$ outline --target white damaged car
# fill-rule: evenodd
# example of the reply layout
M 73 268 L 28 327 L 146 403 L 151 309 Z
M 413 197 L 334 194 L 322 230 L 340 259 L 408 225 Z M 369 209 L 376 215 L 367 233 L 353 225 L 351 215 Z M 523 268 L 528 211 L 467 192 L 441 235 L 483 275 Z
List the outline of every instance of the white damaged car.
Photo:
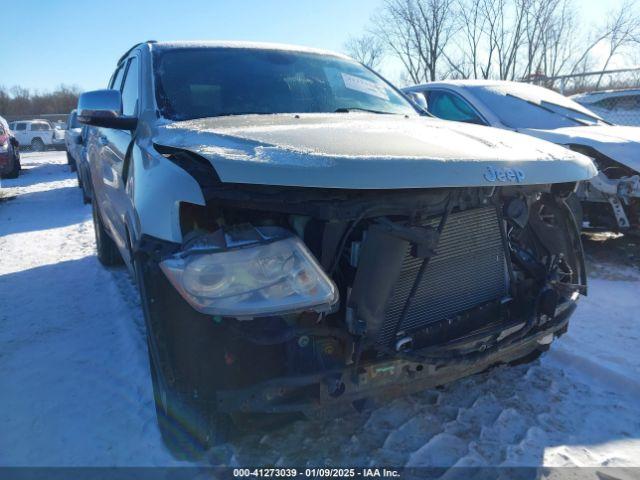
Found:
M 496 129 L 446 122 L 423 115 L 400 91 L 361 64 L 341 55 L 305 48 L 243 43 L 146 43 L 134 47 L 120 59 L 107 90 L 84 93 L 78 103 L 78 120 L 92 126 L 86 142 L 98 256 L 105 266 L 124 262 L 138 281 L 145 315 L 151 371 L 160 428 L 167 445 L 176 453 L 196 453 L 224 436 L 240 414 L 348 411 L 366 401 L 417 391 L 484 370 L 493 365 L 532 360 L 565 331 L 579 295 L 586 292 L 586 277 L 578 227 L 565 201 L 580 181 L 591 179 L 597 172 L 589 157 L 540 140 Z
M 515 131 L 540 138 L 566 147 L 586 155 L 593 159 L 599 170 L 599 174 L 579 188 L 577 198 L 581 201 L 585 226 L 623 231 L 633 230 L 637 232 L 640 227 L 640 128 L 612 125 L 578 103 L 551 90 L 528 84 L 500 81 L 460 80 L 428 83 L 405 88 L 405 92 L 412 95 L 421 95 L 420 102 L 426 101 L 426 108 L 431 114 L 444 119 L 491 126 Z

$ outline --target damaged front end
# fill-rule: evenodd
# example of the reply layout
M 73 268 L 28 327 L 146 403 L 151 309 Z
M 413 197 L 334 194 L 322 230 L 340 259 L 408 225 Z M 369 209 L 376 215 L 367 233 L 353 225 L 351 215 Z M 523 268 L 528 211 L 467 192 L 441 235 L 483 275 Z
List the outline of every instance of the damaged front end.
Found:
M 635 170 L 604 155 L 593 148 L 581 145 L 571 145 L 571 149 L 586 155 L 590 157 L 598 167 L 599 173 L 589 181 L 581 183 L 577 192 L 577 198 L 583 202 L 584 219 L 588 222 L 588 227 L 603 227 L 615 230 L 627 231 L 640 228 L 640 174 Z
M 171 375 L 184 392 L 213 404 L 222 412 L 317 412 L 327 405 L 350 405 L 363 398 L 392 396 L 442 384 L 498 364 L 516 361 L 546 349 L 554 337 L 564 333 L 579 294 L 586 293 L 586 277 L 578 228 L 565 200 L 574 190 L 575 184 L 399 190 L 350 190 L 217 184 L 205 188 L 206 207 L 183 203 L 179 209 L 184 244 L 161 246 L 148 237 L 142 244 L 169 281 L 149 291 L 155 308 L 173 310 L 174 324 L 161 325 L 168 337 L 179 329 L 192 328 L 197 340 L 174 347 L 169 356 L 187 358 L 191 367 Z

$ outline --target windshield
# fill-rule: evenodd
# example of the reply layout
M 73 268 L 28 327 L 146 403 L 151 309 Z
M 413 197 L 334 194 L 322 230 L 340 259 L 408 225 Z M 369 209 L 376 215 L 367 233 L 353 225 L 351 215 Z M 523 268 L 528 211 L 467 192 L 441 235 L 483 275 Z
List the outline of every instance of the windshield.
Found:
M 157 104 L 163 117 L 174 120 L 180 120 L 227 115 L 288 113 L 369 111 L 392 114 L 418 114 L 409 102 L 391 86 L 374 73 L 356 62 L 328 55 L 275 50 L 227 48 L 174 48 L 154 50 L 154 66 Z
M 607 123 L 575 102 L 552 91 L 537 87 L 529 93 L 524 89 L 515 88 L 511 90 L 501 87 L 472 86 L 468 88 L 477 99 L 481 101 L 506 126 L 511 128 L 554 129 L 565 127 L 596 125 L 602 125 Z M 541 98 L 540 92 L 543 92 L 546 98 Z

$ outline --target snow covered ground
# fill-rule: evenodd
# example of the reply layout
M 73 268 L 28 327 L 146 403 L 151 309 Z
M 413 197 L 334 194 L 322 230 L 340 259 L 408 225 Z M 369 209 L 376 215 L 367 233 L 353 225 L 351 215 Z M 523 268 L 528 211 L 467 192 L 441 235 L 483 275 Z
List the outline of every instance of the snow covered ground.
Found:
M 139 299 L 124 269 L 103 269 L 95 257 L 90 206 L 83 205 L 74 174 L 69 172 L 63 152 L 23 155 L 24 172 L 19 179 L 2 181 L 0 208 L 0 466 L 110 466 L 185 465 L 174 460 L 162 444 L 156 424 Z M 295 422 L 275 431 L 249 433 L 210 452 L 204 463 L 235 465 L 384 465 L 439 466 L 464 465 L 589 466 L 640 467 L 640 273 L 626 266 L 598 265 L 591 280 L 589 297 L 582 301 L 568 331 L 539 362 L 523 366 L 497 369 L 441 388 L 410 396 L 346 418 Z

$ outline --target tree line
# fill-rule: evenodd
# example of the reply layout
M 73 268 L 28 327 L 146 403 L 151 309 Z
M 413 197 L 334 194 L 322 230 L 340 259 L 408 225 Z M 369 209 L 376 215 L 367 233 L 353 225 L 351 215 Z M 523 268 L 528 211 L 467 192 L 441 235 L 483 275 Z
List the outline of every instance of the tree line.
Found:
M 10 89 L 0 86 L 0 115 L 5 116 L 20 116 L 50 114 L 58 114 L 67 113 L 76 108 L 78 99 L 81 91 L 77 86 L 63 85 L 58 86 L 55 90 L 48 92 L 33 92 L 28 89 L 16 86 Z
M 640 45 L 640 11 L 634 1 L 626 0 L 592 25 L 587 25 L 580 19 L 580 4 L 578 0 L 384 0 L 378 12 L 374 14 L 366 31 L 358 36 L 351 37 L 345 44 L 346 53 L 373 68 L 378 68 L 386 57 L 394 57 L 403 67 L 402 81 L 418 83 L 448 78 L 522 80 L 585 72 L 591 70 L 605 70 L 616 55 L 634 55 Z

